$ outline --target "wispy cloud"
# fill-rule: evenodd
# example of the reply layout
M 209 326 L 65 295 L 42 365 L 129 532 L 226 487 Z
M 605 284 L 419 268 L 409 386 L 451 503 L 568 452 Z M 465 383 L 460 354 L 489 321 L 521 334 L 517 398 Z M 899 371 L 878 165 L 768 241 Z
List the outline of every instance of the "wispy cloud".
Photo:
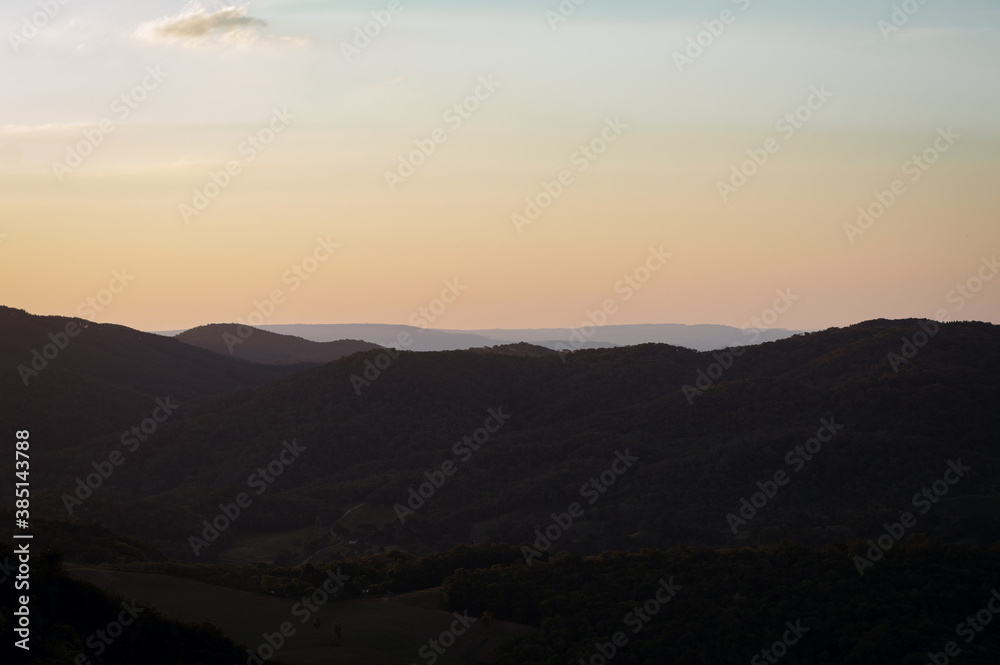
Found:
M 97 126 L 98 123 L 73 122 L 71 123 L 51 123 L 30 125 L 20 124 L 9 124 L 0 126 L 0 135 L 19 135 L 42 134 L 58 134 L 73 131 L 77 131 L 84 128 Z
M 248 5 L 207 8 L 197 1 L 189 4 L 177 15 L 165 17 L 139 25 L 135 32 L 141 38 L 152 41 L 182 42 L 188 45 L 206 45 L 219 43 L 240 44 L 251 44 L 261 42 L 260 29 L 268 26 L 267 21 L 250 15 Z M 283 37 L 280 41 L 298 44 L 308 42 L 308 38 L 297 38 Z

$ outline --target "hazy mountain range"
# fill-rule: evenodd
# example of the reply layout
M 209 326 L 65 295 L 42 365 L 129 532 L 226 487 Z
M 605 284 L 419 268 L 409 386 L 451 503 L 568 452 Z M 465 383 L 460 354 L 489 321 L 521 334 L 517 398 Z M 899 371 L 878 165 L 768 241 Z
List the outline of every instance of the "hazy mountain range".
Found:
M 444 630 L 422 623 L 465 610 L 498 620 L 472 637 L 491 655 L 457 658 L 458 663 L 561 663 L 588 659 L 613 626 L 659 588 L 677 591 L 662 620 L 648 623 L 641 647 L 614 661 L 636 665 L 686 654 L 683 662 L 745 662 L 772 628 L 799 617 L 811 631 L 801 650 L 809 663 L 927 662 L 894 658 L 915 643 L 943 644 L 927 627 L 931 610 L 956 620 L 981 607 L 999 581 L 1000 493 L 996 433 L 1000 427 L 1000 326 L 973 322 L 871 321 L 718 352 L 651 343 L 560 354 L 528 341 L 486 347 L 420 354 L 352 340 L 315 341 L 227 324 L 201 327 L 172 338 L 115 325 L 0 308 L 0 421 L 8 432 L 31 428 L 31 520 L 40 557 L 32 560 L 32 592 L 48 600 L 33 610 L 45 665 L 69 662 L 86 637 L 115 617 L 119 601 L 66 578 L 53 551 L 102 567 L 78 573 L 130 598 L 151 599 L 143 624 L 109 649 L 109 665 L 156 661 L 161 654 L 198 653 L 166 662 L 255 662 L 225 636 L 253 647 L 290 616 L 288 608 L 341 568 L 352 577 L 342 596 L 323 607 L 322 631 L 343 621 L 344 643 L 302 626 L 297 645 L 315 641 L 311 657 L 289 646 L 280 659 L 292 665 L 327 662 L 335 649 L 365 663 L 411 662 L 420 644 Z M 963 663 L 992 663 L 999 647 L 994 630 L 963 651 Z M 1 661 L 11 660 L 12 600 L 0 600 Z M 13 543 L 14 515 L 0 509 L 0 541 Z M 392 655 L 373 660 L 364 654 L 387 641 L 399 645 Z M 166 622 L 152 609 L 161 605 L 192 625 Z M 10 482 L 0 485 L 0 505 L 15 506 Z M 736 627 L 721 637 L 712 620 L 720 616 Z M 0 471 L 14 478 L 13 454 L 0 461 Z M 0 547 L 0 565 L 15 555 L 8 545 Z M 369 598 L 375 591 L 393 591 L 395 598 Z
M 803 332 L 783 329 L 747 330 L 721 325 L 648 324 L 644 325 L 609 325 L 592 328 L 492 329 L 462 331 L 458 330 L 431 329 L 402 325 L 376 324 L 289 324 L 285 325 L 261 325 L 259 329 L 315 342 L 328 342 L 344 340 L 360 340 L 385 347 L 400 348 L 400 334 L 407 334 L 413 342 L 404 348 L 414 351 L 439 351 L 462 350 L 519 342 L 526 342 L 557 350 L 574 350 L 586 348 L 602 348 L 650 343 L 662 343 L 703 351 L 780 340 Z M 205 331 L 206 325 L 186 331 L 165 331 L 157 334 L 172 336 L 188 334 L 184 340 L 188 341 Z
M 248 336 L 268 352 L 264 364 L 233 358 L 172 339 L 119 326 L 76 321 L 86 327 L 25 386 L 17 370 L 56 332 L 74 320 L 0 310 L 5 419 L 24 418 L 45 446 L 38 451 L 34 509 L 44 516 L 94 520 L 151 542 L 174 557 L 191 557 L 186 538 L 247 482 L 248 474 L 278 456 L 285 441 L 305 445 L 304 463 L 289 468 L 205 556 L 212 558 L 237 543 L 244 530 L 277 531 L 337 523 L 350 509 L 364 504 L 365 519 L 343 536 L 426 552 L 465 541 L 529 542 L 551 513 L 578 497 L 579 486 L 627 451 L 643 461 L 595 506 L 559 547 L 581 552 L 688 544 L 721 546 L 749 539 L 770 542 L 785 537 L 818 543 L 867 534 L 887 510 L 944 471 L 949 458 L 974 460 L 974 471 L 935 513 L 944 515 L 954 496 L 976 491 L 986 512 L 993 510 L 997 489 L 987 479 L 1000 470 L 994 451 L 1000 366 L 1000 328 L 982 323 L 944 323 L 927 346 L 895 366 L 889 354 L 909 355 L 900 342 L 922 331 L 920 321 L 874 321 L 747 347 L 742 353 L 698 351 L 662 344 L 578 351 L 565 357 L 528 344 L 428 354 L 371 349 L 322 364 L 285 358 L 273 350 L 302 344 L 258 331 Z M 725 517 L 788 461 L 784 453 L 814 436 L 825 420 L 845 427 L 806 472 L 762 518 L 732 531 Z M 400 520 L 397 505 L 409 506 L 410 490 L 451 460 L 461 469 L 417 514 Z M 125 447 L 125 464 L 81 505 L 66 502 L 96 462 Z M 127 434 L 169 396 L 179 407 L 141 446 Z M 949 524 L 950 534 L 993 540 L 994 520 L 976 512 Z M 479 452 L 461 443 L 498 414 L 510 414 Z M 237 329 L 212 329 L 210 340 Z
M 299 337 L 231 324 L 212 324 L 192 329 L 176 335 L 176 339 L 188 344 L 234 358 L 266 364 L 324 363 L 355 353 L 384 347 L 377 344 L 349 339 L 339 339 L 335 341 L 313 341 Z

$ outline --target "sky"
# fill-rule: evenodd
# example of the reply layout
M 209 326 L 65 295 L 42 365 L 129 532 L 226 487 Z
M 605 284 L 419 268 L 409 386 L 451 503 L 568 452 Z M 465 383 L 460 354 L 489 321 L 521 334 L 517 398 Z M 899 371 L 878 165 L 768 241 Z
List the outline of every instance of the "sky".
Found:
M 993 0 L 877 0 L 559 1 L 380 0 L 219 2 L 8 0 L 0 10 L 0 303 L 34 313 L 76 316 L 148 330 L 176 330 L 213 322 L 302 323 L 407 323 L 424 307 L 429 327 L 453 329 L 575 327 L 597 318 L 609 324 L 668 323 L 743 325 L 767 312 L 770 327 L 813 330 L 878 318 L 1000 321 L 1000 283 L 994 258 L 1000 248 L 1000 75 L 1000 6 Z

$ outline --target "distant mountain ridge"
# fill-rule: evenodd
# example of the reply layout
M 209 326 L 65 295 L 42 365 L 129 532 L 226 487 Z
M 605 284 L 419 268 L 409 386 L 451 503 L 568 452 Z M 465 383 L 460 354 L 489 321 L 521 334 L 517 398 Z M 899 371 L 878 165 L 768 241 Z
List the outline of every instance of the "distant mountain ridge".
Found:
M 182 408 L 108 480 L 72 515 L 151 542 L 168 557 L 193 557 L 188 537 L 248 483 L 248 474 L 274 460 L 286 440 L 304 446 L 303 461 L 287 469 L 205 556 L 219 556 L 245 532 L 283 532 L 318 524 L 341 527 L 341 536 L 420 552 L 446 548 L 458 542 L 532 542 L 540 529 L 621 452 L 641 460 L 557 545 L 579 553 L 688 544 L 724 547 L 785 539 L 815 544 L 876 536 L 893 511 L 904 509 L 921 486 L 939 479 L 950 461 L 973 468 L 919 527 L 956 541 L 973 537 L 986 545 L 1000 540 L 995 482 L 1000 465 L 994 442 L 1000 419 L 995 406 L 1000 390 L 1000 327 L 981 323 L 947 323 L 918 349 L 906 348 L 928 322 L 878 320 L 748 347 L 745 352 L 698 352 L 661 343 L 582 351 L 562 356 L 528 345 L 436 353 L 368 351 L 310 368 L 254 365 L 128 328 L 92 324 L 27 388 L 19 385 L 14 363 L 8 369 L 9 399 L 0 410 L 9 429 L 27 422 L 39 442 L 33 513 L 56 518 L 67 515 L 66 496 L 122 443 L 122 433 L 152 412 L 156 397 L 173 397 Z M 758 518 L 734 531 L 729 517 L 779 468 L 796 474 L 786 453 L 810 440 L 825 422 L 844 428 Z M 69 319 L 16 314 L 34 329 L 32 337 L 0 337 L 0 354 L 18 362 Z M 422 508 L 411 493 L 447 462 L 459 469 Z M 214 368 L 260 373 L 225 386 L 214 378 Z M 474 456 L 458 443 L 467 437 L 488 440 Z M 192 394 L 192 375 L 210 380 L 202 394 Z M 504 416 L 503 428 L 480 431 L 497 413 Z M 339 523 L 349 510 L 363 504 L 362 517 Z M 889 354 L 905 355 L 908 362 L 894 367 Z M 402 521 L 400 504 L 417 512 Z M 266 382 L 262 372 L 288 371 Z
M 308 364 L 320 364 L 333 361 L 354 353 L 384 348 L 380 345 L 358 340 L 348 339 L 324 342 L 319 342 L 235 324 L 210 324 L 186 331 L 174 337 L 179 341 L 223 355 L 227 355 L 240 360 L 273 365 Z
M 401 348 L 400 335 L 408 334 L 410 343 L 403 349 L 413 351 L 444 351 L 463 350 L 522 342 L 543 346 L 555 350 L 573 350 L 637 345 L 647 343 L 661 343 L 688 348 L 698 351 L 712 351 L 734 346 L 750 345 L 788 338 L 805 331 L 781 329 L 743 329 L 721 325 L 652 324 L 620 325 L 574 328 L 508 329 L 459 330 L 422 328 L 405 325 L 381 324 L 280 324 L 261 326 L 257 329 L 314 342 L 330 342 L 344 340 L 360 340 L 384 347 Z M 157 334 L 176 336 L 206 327 L 202 326 L 188 331 L 162 331 Z

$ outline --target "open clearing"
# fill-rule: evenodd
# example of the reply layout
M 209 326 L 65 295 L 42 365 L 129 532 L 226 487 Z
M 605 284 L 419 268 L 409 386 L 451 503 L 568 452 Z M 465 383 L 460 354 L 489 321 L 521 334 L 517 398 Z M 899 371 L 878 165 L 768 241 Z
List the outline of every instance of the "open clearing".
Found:
M 68 570 L 74 578 L 87 581 L 128 599 L 136 599 L 140 607 L 154 607 L 167 617 L 189 622 L 212 622 L 238 643 L 256 648 L 264 642 L 264 634 L 275 634 L 283 622 L 291 622 L 295 631 L 273 658 L 291 665 L 396 665 L 427 662 L 417 653 L 422 646 L 449 629 L 455 617 L 442 609 L 438 589 L 433 589 L 396 596 L 390 599 L 375 598 L 330 602 L 319 609 L 321 624 L 318 630 L 312 628 L 312 616 L 303 624 L 301 615 L 292 615 L 292 608 L 298 601 L 232 589 L 164 575 L 135 573 L 83 568 Z M 531 632 L 531 627 L 495 621 L 488 628 L 477 621 L 437 662 L 443 665 L 464 665 L 487 662 L 503 640 Z M 339 645 L 332 632 L 333 624 L 342 625 L 342 639 Z

